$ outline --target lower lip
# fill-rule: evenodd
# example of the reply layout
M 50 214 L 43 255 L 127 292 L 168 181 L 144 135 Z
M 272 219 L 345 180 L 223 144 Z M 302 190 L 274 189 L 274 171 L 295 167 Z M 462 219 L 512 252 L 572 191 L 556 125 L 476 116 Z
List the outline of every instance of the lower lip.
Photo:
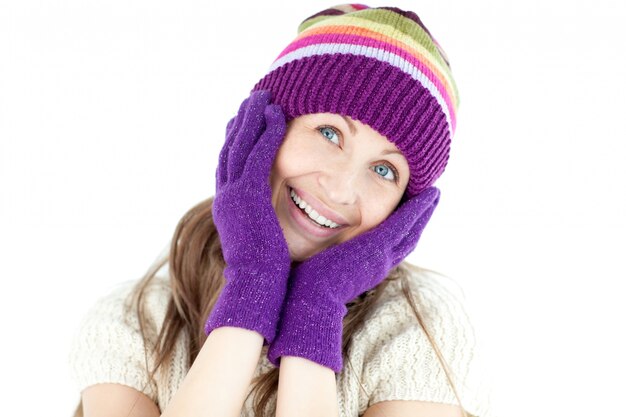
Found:
M 321 226 L 315 222 L 303 211 L 295 204 L 290 195 L 291 191 L 290 187 L 286 187 L 286 196 L 288 203 L 288 210 L 292 217 L 301 228 L 313 235 L 320 237 L 327 237 L 335 235 L 341 231 L 344 226 L 342 226 L 333 229 Z

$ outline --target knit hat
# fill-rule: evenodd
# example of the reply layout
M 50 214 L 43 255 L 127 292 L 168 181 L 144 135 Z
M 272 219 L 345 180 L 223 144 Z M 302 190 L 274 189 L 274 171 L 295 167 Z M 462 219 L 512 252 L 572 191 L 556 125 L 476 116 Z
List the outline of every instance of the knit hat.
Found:
M 410 177 L 404 198 L 411 197 L 434 183 L 444 170 L 449 156 L 450 142 L 456 127 L 456 109 L 458 105 L 458 94 L 445 53 L 415 13 L 390 7 L 372 8 L 359 4 L 345 4 L 328 9 L 313 15 L 300 24 L 297 37 L 283 50 L 271 66 L 269 72 L 251 90 L 269 90 L 272 94 L 272 101 L 281 106 L 287 120 L 306 114 L 327 112 L 348 116 L 370 126 L 397 146 L 409 163 Z

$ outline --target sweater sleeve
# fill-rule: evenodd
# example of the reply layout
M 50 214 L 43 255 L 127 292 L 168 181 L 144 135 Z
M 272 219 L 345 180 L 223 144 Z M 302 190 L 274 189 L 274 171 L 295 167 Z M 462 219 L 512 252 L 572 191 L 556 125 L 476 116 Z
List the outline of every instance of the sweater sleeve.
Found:
M 99 299 L 85 315 L 73 338 L 68 359 L 71 377 L 79 391 L 91 385 L 102 383 L 116 383 L 126 385 L 144 393 L 156 403 L 156 388 L 148 383 L 148 375 L 144 350 L 144 342 L 140 332 L 138 320 L 134 314 L 124 316 L 124 303 L 132 288 L 134 281 L 118 287 L 108 295 Z
M 379 329 L 370 333 L 377 335 L 372 341 L 369 357 L 363 370 L 363 378 L 366 387 L 372 387 L 368 405 L 383 401 L 398 400 L 413 400 L 455 405 L 459 404 L 447 379 L 443 368 L 426 334 L 418 322 L 408 302 L 400 290 L 387 299 L 368 325 Z M 465 410 L 476 416 L 488 416 L 488 396 L 478 372 L 474 332 L 463 305 L 461 293 L 455 294 L 450 287 L 446 288 L 437 280 L 445 277 L 430 277 L 412 285 L 418 311 L 445 360 Z

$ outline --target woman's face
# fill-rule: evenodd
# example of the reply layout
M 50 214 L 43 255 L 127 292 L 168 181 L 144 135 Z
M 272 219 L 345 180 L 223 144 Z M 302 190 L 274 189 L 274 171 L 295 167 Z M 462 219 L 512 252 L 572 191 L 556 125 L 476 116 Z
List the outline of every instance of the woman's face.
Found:
M 289 248 L 292 260 L 301 261 L 332 245 L 344 242 L 380 224 L 394 209 L 400 201 L 409 180 L 409 169 L 407 161 L 394 144 L 370 127 L 350 118 L 331 113 L 318 113 L 297 117 L 290 122 L 283 142 L 280 147 L 271 171 L 272 202 Z M 310 218 L 318 213 L 325 217 L 317 219 L 327 224 L 329 219 L 340 226 L 336 228 L 322 226 Z M 298 207 L 292 198 L 292 190 L 297 195 Z

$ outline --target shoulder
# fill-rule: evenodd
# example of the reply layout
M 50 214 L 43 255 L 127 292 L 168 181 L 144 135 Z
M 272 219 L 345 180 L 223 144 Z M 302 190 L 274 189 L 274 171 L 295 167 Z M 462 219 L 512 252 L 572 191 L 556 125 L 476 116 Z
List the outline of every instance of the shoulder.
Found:
M 413 400 L 455 405 L 457 401 L 437 352 L 442 356 L 466 409 L 474 415 L 488 415 L 484 408 L 489 398 L 483 396 L 477 360 L 475 333 L 466 308 L 465 298 L 461 287 L 453 280 L 435 272 L 415 267 L 409 267 L 405 282 L 401 279 L 391 281 L 369 313 L 361 330 L 355 336 L 356 350 L 361 350 L 363 364 L 361 377 L 372 389 L 368 400 L 370 404 L 383 401 L 400 400 Z M 414 301 L 415 312 L 408 299 L 407 295 Z
M 390 281 L 377 302 L 368 314 L 364 326 L 364 331 L 368 331 L 383 343 L 405 335 L 425 341 L 426 332 L 422 328 L 417 319 L 416 312 L 428 332 L 443 349 L 456 349 L 469 348 L 475 344 L 474 330 L 466 308 L 465 297 L 461 288 L 453 279 L 429 270 L 410 266 L 407 269 L 406 279 L 401 278 Z
M 122 338 L 140 330 L 139 323 L 136 312 L 136 305 L 134 301 L 140 283 L 139 279 L 117 283 L 108 293 L 97 299 L 84 315 L 76 336 L 84 332 L 97 333 L 101 338 L 106 334 L 111 337 L 118 337 Z M 142 302 L 144 306 L 143 310 L 149 327 L 143 330 L 155 333 L 162 324 L 165 314 L 168 301 L 171 295 L 171 289 L 168 277 L 164 275 L 158 275 L 149 281 L 144 290 Z
M 155 338 L 164 318 L 168 300 L 171 293 L 168 276 L 157 275 L 148 284 L 145 291 L 145 307 L 144 311 L 147 322 L 147 328 L 143 327 L 143 335 L 132 301 L 134 292 L 139 281 L 125 281 L 115 286 L 110 292 L 96 300 L 84 315 L 73 336 L 68 357 L 70 372 L 76 388 L 81 391 L 88 386 L 100 383 L 117 383 L 129 386 L 145 393 L 152 399 L 156 399 L 156 392 L 148 384 L 146 348 L 151 339 Z

